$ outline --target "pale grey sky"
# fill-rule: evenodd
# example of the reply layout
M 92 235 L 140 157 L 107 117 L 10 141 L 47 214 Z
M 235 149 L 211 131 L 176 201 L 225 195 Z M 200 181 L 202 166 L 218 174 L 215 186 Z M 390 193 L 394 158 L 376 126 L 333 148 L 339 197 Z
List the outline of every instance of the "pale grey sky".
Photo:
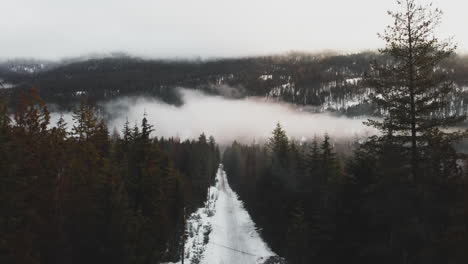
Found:
M 383 30 L 391 21 L 385 11 L 396 8 L 395 0 L 178 0 L 0 0 L 1 5 L 0 24 L 0 58 L 29 57 L 52 59 L 97 53 L 116 52 L 126 52 L 130 54 L 163 58 L 186 57 L 230 57 L 285 52 L 293 50 L 314 52 L 325 50 L 352 52 L 381 47 L 384 43 L 375 35 Z M 454 35 L 461 52 L 468 52 L 468 18 L 466 14 L 468 2 L 459 0 L 433 0 L 434 4 L 445 12 L 440 30 L 442 36 Z M 424 3 L 430 0 L 420 0 Z

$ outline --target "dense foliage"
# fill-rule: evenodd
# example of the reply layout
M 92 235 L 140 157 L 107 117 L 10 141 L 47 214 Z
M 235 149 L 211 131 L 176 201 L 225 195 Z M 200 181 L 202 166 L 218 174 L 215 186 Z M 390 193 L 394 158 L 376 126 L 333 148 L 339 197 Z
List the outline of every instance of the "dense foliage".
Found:
M 120 136 L 116 131 L 110 136 L 107 127 L 90 105 L 83 103 L 74 111 L 74 124 L 65 124 L 62 118 L 55 126 L 50 126 L 49 111 L 34 88 L 29 95 L 23 94 L 12 121 L 3 100 L 0 106 L 0 263 L 157 263 L 164 259 L 168 260 L 177 258 L 183 226 L 184 207 L 188 214 L 203 203 L 206 197 L 206 188 L 213 180 L 219 161 L 219 150 L 213 138 L 207 139 L 204 134 L 196 141 L 180 141 L 176 139 L 164 139 L 150 136 L 156 129 L 144 117 L 140 126 L 129 127 L 127 123 Z
M 402 146 L 396 141 L 374 137 L 362 143 L 357 143 L 354 154 L 347 157 L 335 152 L 332 140 L 327 134 L 323 139 L 301 144 L 289 140 L 282 128 L 277 126 L 268 145 L 243 145 L 235 142 L 224 152 L 223 163 L 233 187 L 240 195 L 253 219 L 261 229 L 262 235 L 278 254 L 285 257 L 292 263 L 466 263 L 468 259 L 465 249 L 468 245 L 466 193 L 467 189 L 465 173 L 459 165 L 465 158 L 457 154 L 450 143 L 442 137 L 433 137 L 425 151 L 419 174 L 424 181 L 416 181 L 411 176 L 410 160 L 402 154 Z

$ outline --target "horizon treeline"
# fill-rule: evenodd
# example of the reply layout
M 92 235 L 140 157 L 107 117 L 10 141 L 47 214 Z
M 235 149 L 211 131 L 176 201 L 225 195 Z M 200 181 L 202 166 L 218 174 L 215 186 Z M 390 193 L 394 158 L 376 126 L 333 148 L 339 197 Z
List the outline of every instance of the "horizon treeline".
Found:
M 176 139 L 167 139 L 150 136 L 158 131 L 143 116 L 141 125 L 129 126 L 128 121 L 121 133 L 114 132 L 110 134 L 107 127 L 97 114 L 94 107 L 83 102 L 73 113 L 74 124 L 66 124 L 62 118 L 52 127 L 47 107 L 33 88 L 29 94 L 23 94 L 11 121 L 4 100 L 0 102 L 0 263 L 158 263 L 164 260 L 178 260 L 181 243 L 181 233 L 184 227 L 184 207 L 187 215 L 202 205 L 206 198 L 207 188 L 213 181 L 220 159 L 219 149 L 213 137 L 208 138 L 203 134 L 196 140 L 180 142 Z

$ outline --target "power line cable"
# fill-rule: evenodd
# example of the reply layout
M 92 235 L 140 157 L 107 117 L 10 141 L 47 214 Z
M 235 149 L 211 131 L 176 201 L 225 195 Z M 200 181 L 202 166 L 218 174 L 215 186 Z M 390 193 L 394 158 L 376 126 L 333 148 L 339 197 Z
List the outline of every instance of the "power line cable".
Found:
M 222 247 L 236 252 L 252 256 L 257 257 L 262 257 L 251 253 L 240 250 L 226 246 L 213 242 L 207 242 L 215 245 L 216 245 L 220 247 Z

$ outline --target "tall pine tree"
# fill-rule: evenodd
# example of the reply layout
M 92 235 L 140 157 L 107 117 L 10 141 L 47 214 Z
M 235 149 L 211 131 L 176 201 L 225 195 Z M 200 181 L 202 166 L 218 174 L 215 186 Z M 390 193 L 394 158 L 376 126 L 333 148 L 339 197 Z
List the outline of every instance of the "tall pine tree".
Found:
M 440 24 L 442 12 L 438 9 L 433 9 L 432 5 L 426 6 L 419 5 L 413 0 L 402 0 L 397 2 L 400 8 L 397 12 L 388 12 L 394 21 L 380 37 L 386 42 L 386 48 L 379 50 L 382 54 L 391 58 L 391 63 L 381 64 L 374 63 L 372 71 L 368 79 L 369 83 L 375 88 L 375 93 L 371 97 L 372 101 L 384 110 L 384 117 L 382 121 L 370 120 L 366 124 L 377 128 L 385 134 L 400 142 L 407 150 L 411 161 L 412 175 L 416 175 L 421 154 L 421 149 L 434 134 L 440 135 L 439 128 L 455 124 L 466 117 L 443 112 L 450 102 L 448 97 L 453 91 L 453 83 L 449 81 L 446 72 L 438 65 L 454 52 L 455 46 L 448 40 L 440 40 L 434 34 L 436 27 Z M 443 136 L 453 138 L 460 135 L 452 133 L 443 133 Z

